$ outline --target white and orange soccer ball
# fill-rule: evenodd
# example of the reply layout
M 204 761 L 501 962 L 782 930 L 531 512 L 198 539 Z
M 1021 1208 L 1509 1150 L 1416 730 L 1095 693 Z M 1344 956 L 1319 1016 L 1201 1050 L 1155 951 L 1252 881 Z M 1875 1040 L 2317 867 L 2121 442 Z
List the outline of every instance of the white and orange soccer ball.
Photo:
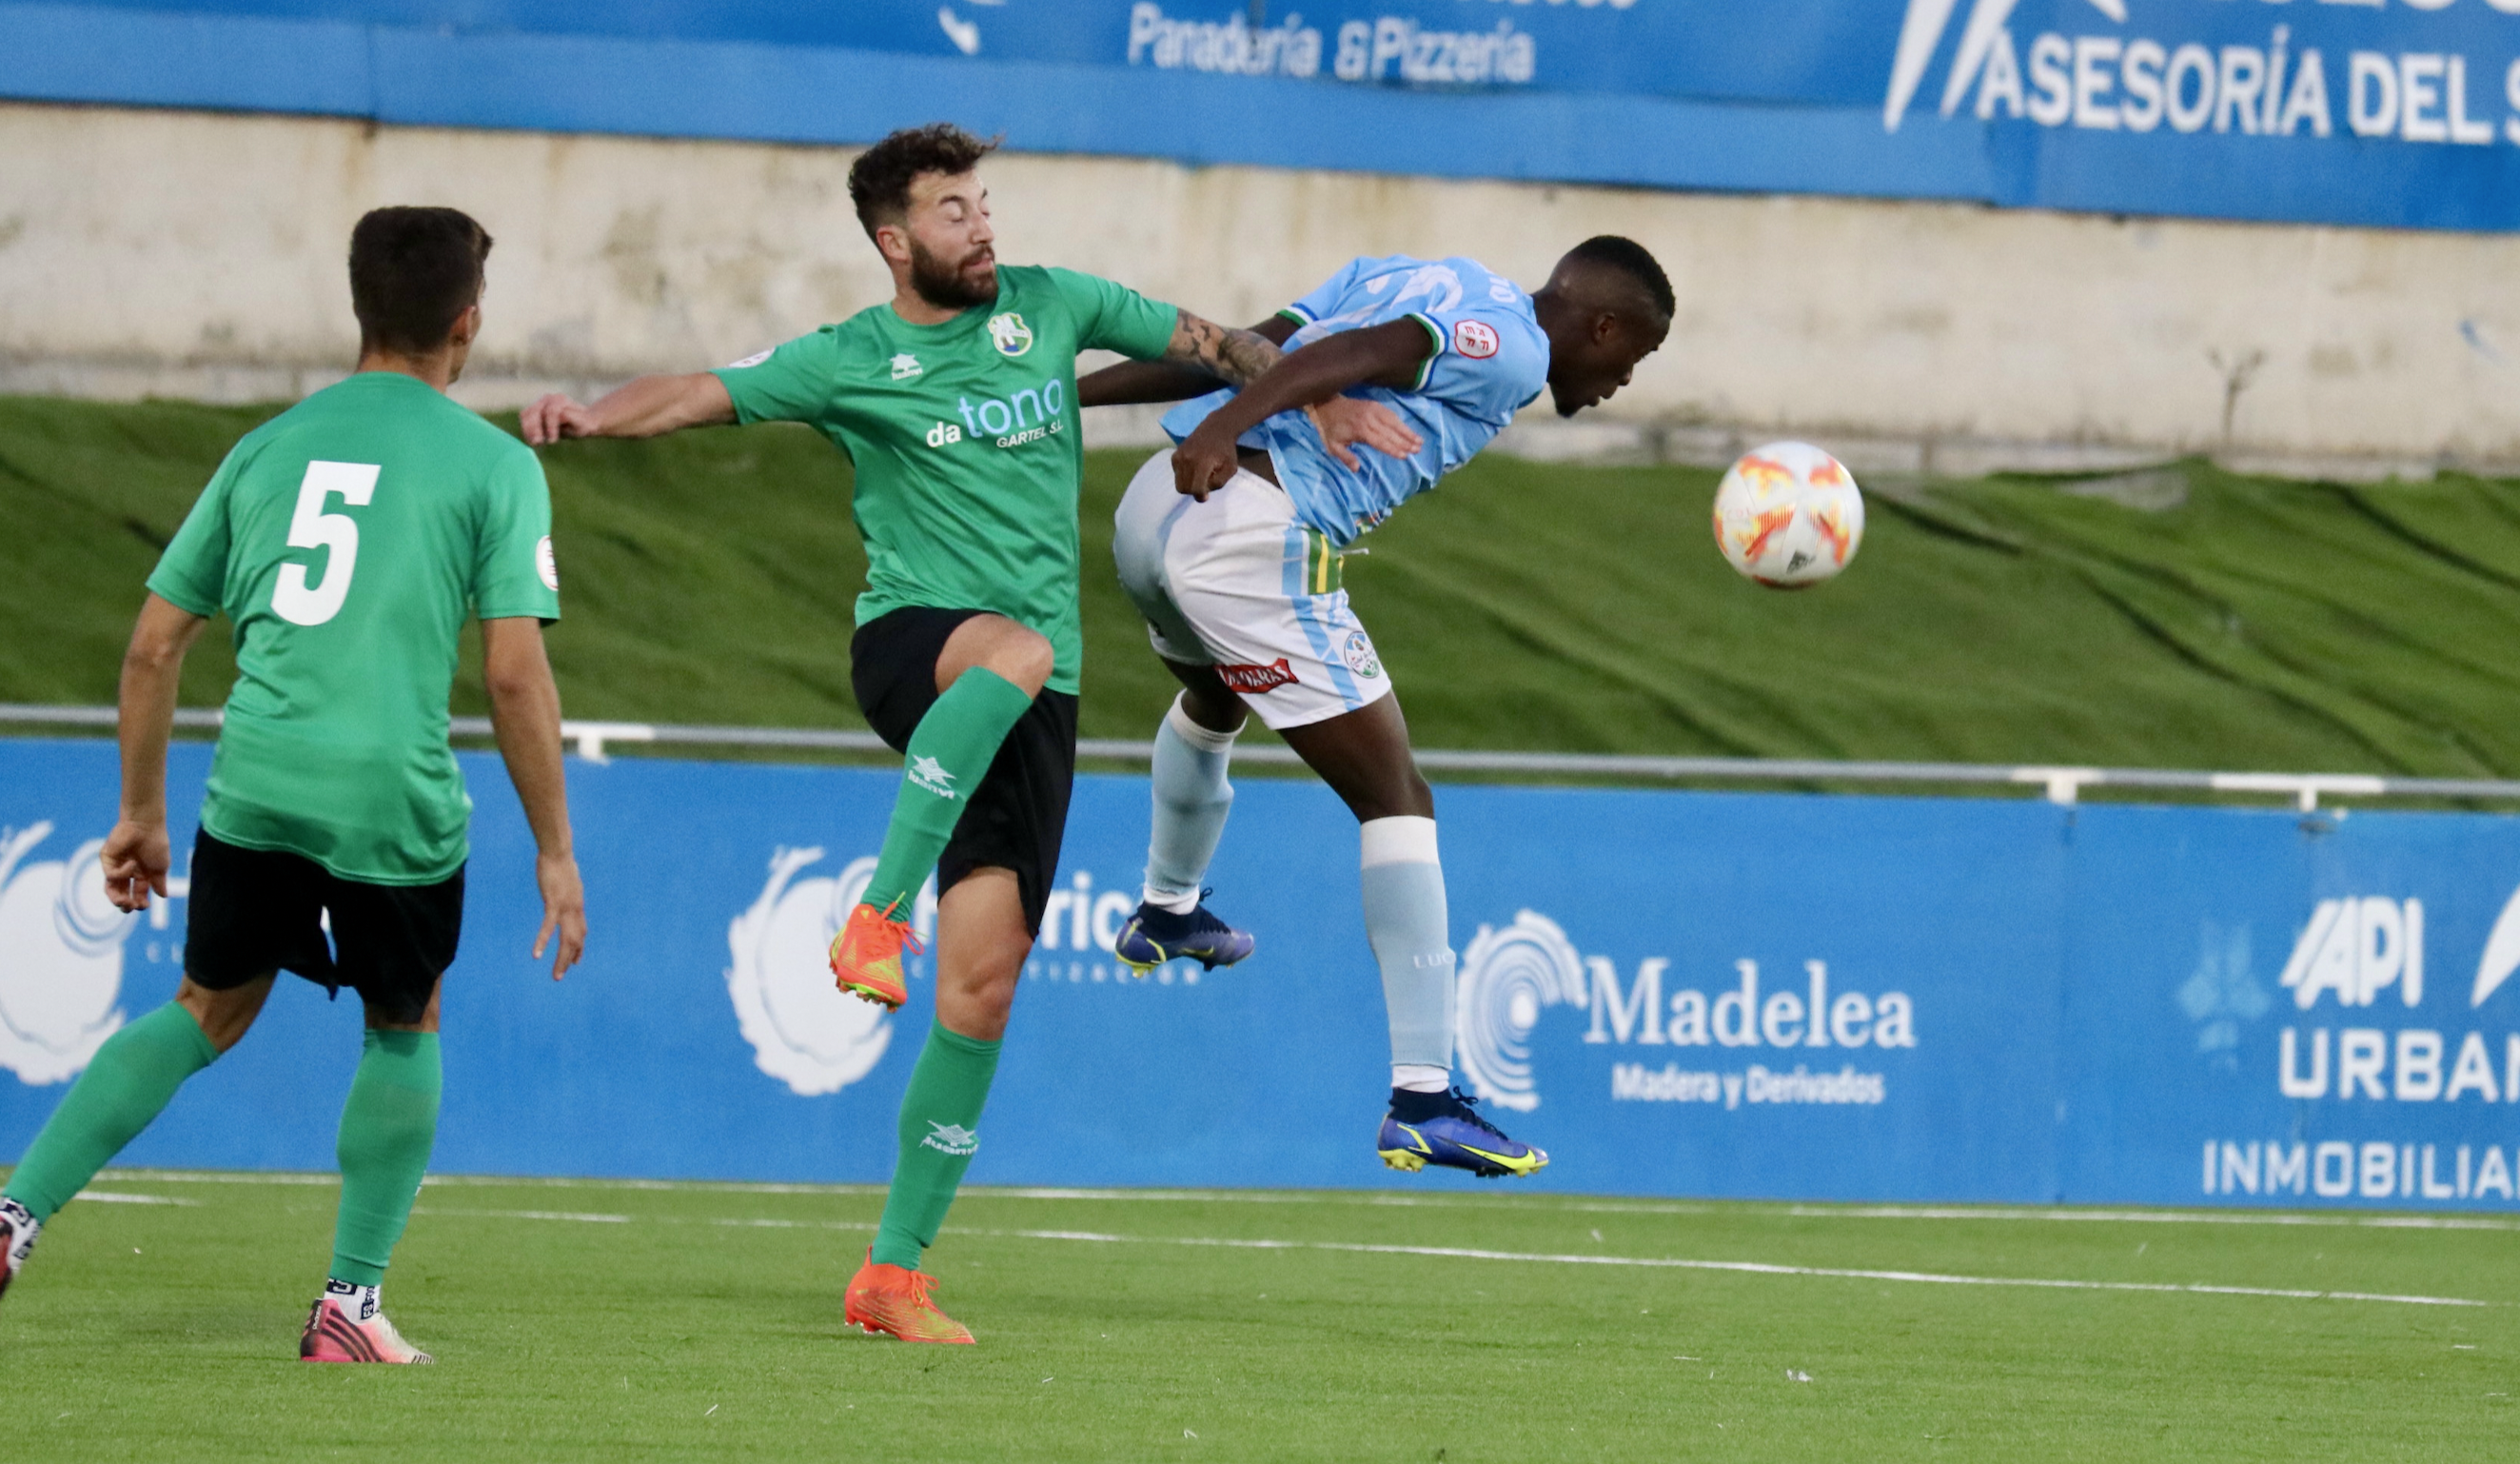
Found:
M 1784 441 L 1765 445 L 1739 458 L 1718 487 L 1713 513 L 1714 533 L 1725 558 L 1740 574 L 1772 587 L 1798 588 L 1832 578 L 1851 562 L 1861 544 L 1865 526 L 1865 501 L 1851 474 L 1827 452 L 1804 442 Z

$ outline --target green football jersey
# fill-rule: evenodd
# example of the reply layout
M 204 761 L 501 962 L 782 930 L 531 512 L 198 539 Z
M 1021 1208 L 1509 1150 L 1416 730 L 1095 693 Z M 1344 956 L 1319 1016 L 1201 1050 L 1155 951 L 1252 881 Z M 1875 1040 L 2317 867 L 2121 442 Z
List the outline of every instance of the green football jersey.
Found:
M 1049 688 L 1076 694 L 1083 647 L 1078 603 L 1081 443 L 1075 400 L 1075 357 L 1082 349 L 1102 348 L 1140 359 L 1160 358 L 1176 330 L 1177 311 L 1109 281 L 1058 268 L 1000 266 L 998 299 L 932 326 L 910 325 L 887 302 L 719 371 L 742 422 L 793 421 L 815 426 L 849 455 L 855 469 L 853 515 L 869 560 L 868 588 L 856 604 L 859 624 L 903 607 L 984 610 L 1003 615 L 1047 636 L 1056 654 Z
M 233 623 L 239 675 L 229 698 L 201 818 L 203 829 L 230 845 L 301 854 L 342 878 L 388 886 L 437 883 L 466 860 L 471 801 L 448 743 L 449 694 L 467 618 L 559 618 L 547 482 L 531 449 L 424 383 L 396 372 L 364 372 L 316 393 L 241 439 L 215 473 L 147 583 L 158 597 L 200 616 L 226 612 Z

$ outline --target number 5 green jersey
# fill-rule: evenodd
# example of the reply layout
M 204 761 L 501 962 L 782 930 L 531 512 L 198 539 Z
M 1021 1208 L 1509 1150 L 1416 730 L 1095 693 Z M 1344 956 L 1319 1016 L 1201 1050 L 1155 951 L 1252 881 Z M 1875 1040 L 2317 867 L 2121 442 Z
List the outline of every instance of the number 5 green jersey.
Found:
M 856 470 L 852 511 L 870 561 L 868 588 L 855 607 L 860 625 L 901 608 L 973 609 L 999 613 L 1045 635 L 1055 649 L 1050 690 L 1077 693 L 1082 648 L 1078 602 L 1081 445 L 1075 395 L 1075 358 L 1080 349 L 1103 348 L 1141 359 L 1160 358 L 1174 333 L 1179 312 L 1109 281 L 1062 269 L 1001 265 L 998 299 L 932 326 L 912 325 L 885 303 L 718 372 L 742 423 L 790 420 L 814 426 L 850 456 Z
M 302 854 L 341 878 L 385 885 L 425 885 L 448 878 L 467 858 L 470 800 L 448 743 L 449 694 L 467 618 L 559 618 L 548 489 L 537 458 L 519 441 L 418 380 L 393 372 L 364 372 L 316 393 L 243 438 L 229 453 L 147 582 L 151 592 L 188 612 L 231 618 L 238 664 L 202 814 L 202 827 L 229 845 Z

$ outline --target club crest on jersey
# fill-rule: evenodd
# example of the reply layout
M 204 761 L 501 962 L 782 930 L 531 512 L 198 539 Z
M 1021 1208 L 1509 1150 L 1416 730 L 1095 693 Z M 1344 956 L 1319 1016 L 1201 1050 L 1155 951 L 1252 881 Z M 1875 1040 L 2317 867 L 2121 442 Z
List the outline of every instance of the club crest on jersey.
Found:
M 922 375 L 922 367 L 914 354 L 905 352 L 892 355 L 890 362 L 891 380 L 900 381 L 916 378 Z
M 1466 359 L 1485 359 L 1495 356 L 1500 348 L 1500 339 L 1493 327 L 1476 320 L 1462 320 L 1454 328 L 1454 348 Z
M 1034 344 L 1034 333 L 1017 312 L 1008 312 L 992 316 L 986 323 L 994 346 L 1001 354 L 1012 358 L 1023 356 Z
M 1220 678 L 1229 689 L 1238 694 L 1255 695 L 1267 693 L 1279 687 L 1297 684 L 1297 679 L 1286 658 L 1282 657 L 1268 664 L 1235 663 L 1219 663 L 1215 668 Z

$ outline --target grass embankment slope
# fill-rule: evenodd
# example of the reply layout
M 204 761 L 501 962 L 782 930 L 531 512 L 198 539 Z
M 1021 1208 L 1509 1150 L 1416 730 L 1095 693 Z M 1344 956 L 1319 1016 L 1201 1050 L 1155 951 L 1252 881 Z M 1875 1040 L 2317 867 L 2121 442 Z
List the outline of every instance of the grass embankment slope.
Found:
M 1765 591 L 1733 577 L 1710 545 L 1704 522 L 1715 475 L 1694 469 L 1569 469 L 1490 457 L 1369 538 L 1370 555 L 1348 560 L 1348 585 L 1394 673 L 1420 746 L 2520 776 L 2520 483 L 2447 477 L 2431 483 L 2354 486 L 2244 479 L 2192 463 L 2092 483 L 2010 477 L 1875 491 L 1863 558 L 1840 582 L 1796 595 Z M 568 617 L 551 640 L 568 710 L 585 717 L 783 725 L 861 726 L 847 688 L 846 644 L 864 563 L 846 515 L 848 465 L 803 429 L 700 432 L 650 443 L 573 443 L 548 451 Z M 145 572 L 228 444 L 269 410 L 0 398 L 0 701 L 106 704 Z M 1086 736 L 1145 737 L 1171 693 L 1108 568 L 1109 514 L 1141 453 L 1090 455 L 1085 502 Z M 215 636 L 187 669 L 186 702 L 214 704 L 231 670 Z M 483 707 L 469 671 L 458 709 Z

